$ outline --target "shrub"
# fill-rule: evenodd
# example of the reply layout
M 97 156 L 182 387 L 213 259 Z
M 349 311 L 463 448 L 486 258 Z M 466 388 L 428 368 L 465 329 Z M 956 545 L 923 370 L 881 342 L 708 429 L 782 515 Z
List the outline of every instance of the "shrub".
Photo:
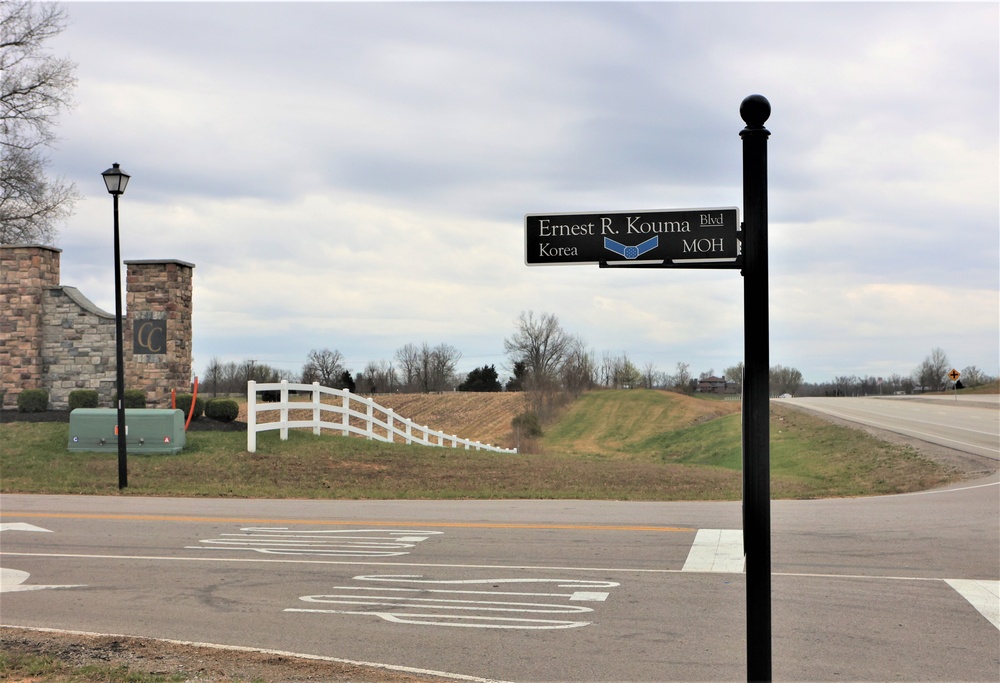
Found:
M 68 399 L 69 410 L 74 410 L 80 408 L 97 408 L 99 404 L 98 390 L 88 389 L 79 389 L 70 392 Z
M 224 422 L 231 422 L 239 415 L 239 405 L 235 400 L 224 398 L 217 398 L 208 401 L 205 407 L 205 415 L 209 418 Z
M 182 410 L 186 420 L 190 412 L 193 394 L 178 394 L 176 397 L 176 408 Z M 205 411 L 205 401 L 199 396 L 195 401 L 194 411 L 191 415 L 191 420 L 198 419 Z
M 543 432 L 537 414 L 530 412 L 524 412 L 512 419 L 512 426 L 515 430 L 523 435 L 531 437 L 541 436 Z
M 43 389 L 25 389 L 18 395 L 17 402 L 18 411 L 24 413 L 45 412 L 48 406 L 49 396 L 48 392 Z
M 124 407 L 127 409 L 144 409 L 146 406 L 146 400 L 145 393 L 141 390 L 130 390 L 126 389 L 124 393 Z M 117 409 L 118 398 L 117 391 L 112 398 L 112 407 Z

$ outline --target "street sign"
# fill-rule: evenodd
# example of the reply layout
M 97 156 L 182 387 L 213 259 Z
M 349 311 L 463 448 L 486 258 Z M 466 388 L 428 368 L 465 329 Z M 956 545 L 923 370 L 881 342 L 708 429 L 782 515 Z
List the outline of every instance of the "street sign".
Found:
M 957 369 L 953 369 L 948 373 L 948 376 L 953 382 L 957 382 L 961 375 L 961 373 Z
M 547 265 L 598 264 L 602 266 L 688 267 L 703 268 L 741 268 L 743 264 L 741 226 L 737 207 L 655 211 L 632 211 L 589 213 L 525 214 L 526 243 L 525 260 L 527 265 Z

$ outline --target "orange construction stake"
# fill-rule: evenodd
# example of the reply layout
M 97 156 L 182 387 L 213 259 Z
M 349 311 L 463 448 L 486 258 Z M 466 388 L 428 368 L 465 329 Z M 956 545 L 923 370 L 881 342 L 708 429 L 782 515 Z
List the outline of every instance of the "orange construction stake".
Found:
M 192 418 L 195 407 L 197 397 L 198 389 L 198 378 L 197 375 L 194 379 L 193 392 L 189 414 L 186 421 L 185 426 L 185 432 L 187 430 Z

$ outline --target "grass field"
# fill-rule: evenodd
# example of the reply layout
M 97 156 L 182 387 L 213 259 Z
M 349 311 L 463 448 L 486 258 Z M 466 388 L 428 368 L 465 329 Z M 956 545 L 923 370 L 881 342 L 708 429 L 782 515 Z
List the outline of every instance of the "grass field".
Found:
M 129 494 L 226 497 L 379 499 L 451 499 L 738 500 L 741 496 L 739 403 L 699 399 L 662 391 L 594 391 L 571 404 L 540 440 L 538 453 L 514 455 L 376 442 L 293 430 L 288 441 L 280 441 L 277 431 L 259 434 L 257 453 L 246 453 L 246 433 L 189 431 L 185 450 L 177 455 L 129 455 Z M 956 481 L 960 475 L 919 455 L 914 449 L 884 443 L 858 430 L 839 427 L 818 418 L 772 404 L 772 496 L 779 499 L 882 494 L 920 490 Z M 67 424 L 18 422 L 0 425 L 0 492 L 118 494 L 116 454 L 67 453 Z M 463 423 L 443 427 L 465 437 L 487 441 L 484 424 L 507 424 L 523 405 L 508 398 L 504 418 L 490 394 L 433 396 L 427 406 L 410 400 L 412 418 L 438 428 L 428 414 L 465 415 Z M 466 402 L 449 413 L 446 403 L 453 396 Z M 477 404 L 490 418 L 475 416 Z

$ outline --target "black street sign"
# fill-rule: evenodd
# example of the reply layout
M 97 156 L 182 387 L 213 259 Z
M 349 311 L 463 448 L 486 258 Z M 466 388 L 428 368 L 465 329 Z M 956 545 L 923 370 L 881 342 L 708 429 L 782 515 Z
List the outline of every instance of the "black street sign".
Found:
M 530 214 L 525 215 L 526 241 L 525 261 L 527 265 L 598 264 L 604 266 L 742 268 L 742 238 L 738 208 L 728 207 L 657 211 L 630 211 L 595 213 Z

